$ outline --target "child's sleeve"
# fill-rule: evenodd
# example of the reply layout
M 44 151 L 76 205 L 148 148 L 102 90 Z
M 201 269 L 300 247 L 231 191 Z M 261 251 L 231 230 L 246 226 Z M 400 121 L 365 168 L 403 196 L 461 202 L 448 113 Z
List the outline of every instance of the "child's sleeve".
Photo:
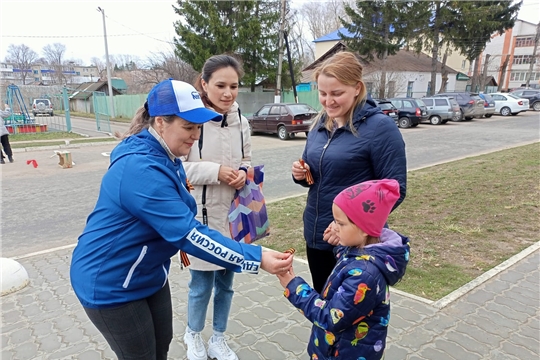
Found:
M 374 308 L 377 300 L 376 291 L 385 291 L 385 289 L 377 289 L 377 282 L 372 276 L 359 274 L 351 275 L 347 274 L 336 292 L 333 293 L 330 299 L 326 299 L 309 286 L 302 278 L 296 277 L 288 284 L 284 294 L 292 304 L 302 312 L 307 319 L 317 326 L 333 333 L 338 333 L 350 327 L 356 322 L 369 315 Z M 323 295 L 328 292 L 328 288 L 324 288 Z M 331 287 L 331 282 L 326 286 Z

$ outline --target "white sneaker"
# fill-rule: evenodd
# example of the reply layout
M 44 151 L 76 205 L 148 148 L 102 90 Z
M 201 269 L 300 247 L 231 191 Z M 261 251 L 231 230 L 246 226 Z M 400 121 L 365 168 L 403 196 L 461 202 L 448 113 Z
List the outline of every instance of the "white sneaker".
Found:
M 188 360 L 207 360 L 207 354 L 203 340 L 200 333 L 195 333 L 197 332 L 191 333 L 186 331 L 183 339 L 185 344 L 187 347 L 187 356 Z
M 214 342 L 214 335 L 208 340 L 208 355 L 211 359 L 220 360 L 238 360 L 238 358 L 234 351 L 230 348 L 226 342 L 224 337 L 218 337 Z

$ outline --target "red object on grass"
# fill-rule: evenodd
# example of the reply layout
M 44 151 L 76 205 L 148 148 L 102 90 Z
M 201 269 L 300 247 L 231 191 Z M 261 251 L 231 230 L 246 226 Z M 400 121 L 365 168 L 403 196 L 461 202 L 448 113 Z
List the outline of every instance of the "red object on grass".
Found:
M 27 165 L 30 164 L 32 164 L 35 169 L 36 167 L 37 169 L 38 165 L 37 161 L 32 159 L 33 160 L 27 160 Z

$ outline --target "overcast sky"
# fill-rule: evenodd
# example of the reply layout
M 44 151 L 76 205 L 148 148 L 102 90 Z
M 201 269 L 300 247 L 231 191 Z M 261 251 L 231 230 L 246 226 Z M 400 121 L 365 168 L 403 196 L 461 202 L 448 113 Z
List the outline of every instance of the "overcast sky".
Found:
M 7 53 L 7 47 L 11 44 L 25 44 L 42 56 L 43 46 L 58 42 L 66 45 L 66 59 L 80 59 L 84 65 L 89 65 L 92 57 L 104 59 L 105 51 L 102 14 L 97 11 L 98 6 L 104 9 L 106 17 L 107 36 L 109 55 L 131 55 L 144 59 L 152 52 L 170 50 L 172 39 L 175 35 L 173 25 L 179 18 L 172 9 L 175 0 L 107 0 L 93 1 L 71 0 L 58 1 L 0 0 L 0 59 L 4 59 Z M 518 18 L 523 20 L 536 23 L 540 20 L 540 2 L 536 0 L 525 0 Z M 310 0 L 293 0 L 296 4 Z

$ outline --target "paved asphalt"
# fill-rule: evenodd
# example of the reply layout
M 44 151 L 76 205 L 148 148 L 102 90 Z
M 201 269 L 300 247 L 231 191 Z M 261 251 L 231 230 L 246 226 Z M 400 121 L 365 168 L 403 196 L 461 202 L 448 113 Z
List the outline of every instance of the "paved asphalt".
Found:
M 73 245 L 95 201 L 101 177 L 106 169 L 109 159 L 101 153 L 111 150 L 111 144 L 71 149 L 76 165 L 73 169 L 60 169 L 52 149 L 15 152 L 16 163 L 1 166 L 2 190 L 2 256 L 15 258 L 29 272 L 30 284 L 22 290 L 2 297 L 2 346 L 1 359 L 115 359 L 102 337 L 88 320 L 69 285 L 69 264 Z M 394 290 L 386 359 L 478 359 L 531 360 L 540 358 L 540 241 L 491 271 L 437 302 L 432 302 Z M 229 343 L 242 360 L 271 359 L 308 359 L 305 349 L 309 335 L 310 324 L 284 298 L 276 277 L 263 272 L 258 275 L 237 275 L 235 282 L 235 297 L 228 331 Z M 533 113 L 526 116 L 485 119 L 439 127 L 423 125 L 416 129 L 403 130 L 411 169 L 539 140 L 539 117 Z M 284 184 L 290 177 L 290 164 L 301 152 L 305 141 L 299 138 L 289 142 L 275 142 L 273 137 L 263 135 L 254 137 L 254 160 L 268 165 L 264 192 L 271 200 L 299 192 L 294 186 Z M 173 299 L 175 336 L 170 349 L 169 359 L 185 359 L 185 350 L 181 340 L 185 326 L 188 273 L 174 263 L 170 278 Z M 306 264 L 296 259 L 295 271 L 309 280 Z M 211 330 L 210 313 L 204 334 L 207 339 Z M 25 163 L 31 158 L 38 162 L 37 169 Z M 278 190 L 269 186 L 276 180 Z

